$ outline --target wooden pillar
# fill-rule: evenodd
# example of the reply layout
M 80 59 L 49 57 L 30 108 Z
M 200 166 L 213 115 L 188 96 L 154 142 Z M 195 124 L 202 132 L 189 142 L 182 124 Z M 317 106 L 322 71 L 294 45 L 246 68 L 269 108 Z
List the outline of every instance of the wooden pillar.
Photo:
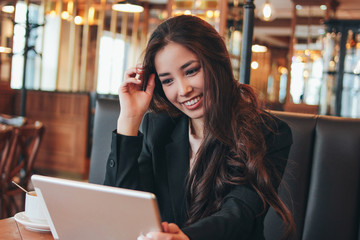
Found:
M 79 90 L 82 91 L 86 91 L 86 86 L 87 58 L 88 47 L 89 35 L 89 19 L 88 19 L 90 4 L 90 0 L 86 1 L 86 2 L 84 14 L 84 21 L 82 39 L 81 58 L 80 78 L 80 85 Z
M 105 11 L 106 5 L 106 0 L 101 0 L 101 6 L 99 12 L 99 18 L 97 31 L 96 50 L 96 54 L 94 76 L 95 74 L 94 81 L 94 89 L 91 89 L 96 92 L 97 87 L 98 73 L 99 63 L 100 45 L 101 36 L 102 36 L 104 28 Z

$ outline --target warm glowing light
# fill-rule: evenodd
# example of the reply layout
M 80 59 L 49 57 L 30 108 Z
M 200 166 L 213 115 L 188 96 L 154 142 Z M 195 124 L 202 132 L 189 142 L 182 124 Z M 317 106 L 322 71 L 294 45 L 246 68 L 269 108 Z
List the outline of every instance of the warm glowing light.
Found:
M 252 46 L 252 52 L 259 52 L 257 53 L 262 52 L 267 52 L 267 47 L 265 46 L 260 45 L 256 44 Z
M 6 13 L 10 13 L 10 14 L 14 12 L 15 10 L 14 6 L 8 5 L 6 5 L 2 7 L 2 11 Z
M 208 18 L 212 18 L 214 16 L 214 12 L 210 10 L 206 12 L 206 15 Z
M 308 70 L 304 70 L 303 75 L 304 78 L 308 78 L 309 76 L 309 71 Z
M 79 25 L 83 23 L 83 18 L 80 16 L 76 16 L 74 19 L 74 23 L 77 25 Z
M 90 24 L 93 24 L 94 23 L 95 15 L 95 9 L 94 7 L 90 7 L 89 9 L 88 18 Z
M 10 49 L 12 48 L 4 47 L 0 46 L 0 53 L 11 53 L 12 50 Z
M 307 48 L 304 52 L 306 56 L 310 56 L 311 55 L 311 51 L 308 49 Z
M 288 71 L 286 67 L 280 66 L 278 68 L 278 72 L 280 72 L 282 74 L 288 74 Z
M 72 15 L 73 11 L 74 4 L 73 1 L 69 1 L 67 5 L 67 12 L 70 14 L 68 15 Z
M 51 17 L 55 17 L 56 15 L 56 11 L 55 10 L 51 10 L 49 14 Z
M 201 0 L 195 0 L 194 3 L 194 7 L 196 8 L 200 8 L 201 6 Z
M 268 3 L 266 3 L 262 11 L 264 19 L 265 20 L 270 20 L 272 14 L 272 10 L 270 4 Z
M 145 11 L 144 10 L 144 8 L 142 6 L 129 3 L 117 3 L 119 4 L 114 4 L 112 7 L 112 9 L 116 11 L 127 12 L 137 12 L 137 13 Z
M 274 20 L 275 16 L 275 12 L 273 7 L 269 0 L 265 0 L 265 3 L 261 6 L 260 11 L 257 12 L 259 18 L 264 21 L 270 21 Z
M 258 69 L 259 65 L 257 61 L 252 61 L 251 64 L 251 68 L 255 70 L 256 69 Z
M 216 10 L 214 14 L 215 18 L 219 18 L 220 16 L 220 11 L 218 10 Z
M 184 15 L 191 15 L 191 11 L 190 10 L 186 10 L 184 13 Z
M 69 19 L 69 15 L 70 16 L 68 12 L 66 11 L 65 11 L 61 13 L 61 18 L 65 20 Z

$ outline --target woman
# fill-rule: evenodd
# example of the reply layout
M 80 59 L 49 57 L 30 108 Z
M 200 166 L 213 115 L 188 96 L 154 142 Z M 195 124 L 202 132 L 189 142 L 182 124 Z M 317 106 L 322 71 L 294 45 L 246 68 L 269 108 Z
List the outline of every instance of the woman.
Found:
M 286 124 L 264 112 L 259 108 L 255 95 L 249 86 L 241 84 L 234 79 L 227 49 L 222 39 L 213 27 L 206 22 L 196 17 L 183 15 L 169 19 L 161 24 L 152 34 L 147 46 L 142 67 L 132 68 L 126 71 L 124 81 L 118 90 L 121 108 L 116 130 L 113 134 L 111 151 L 108 162 L 105 184 L 120 187 L 142 190 L 156 194 L 163 222 L 164 232 L 153 232 L 140 239 L 263 239 L 263 223 L 265 214 L 269 206 L 273 207 L 283 219 L 287 227 L 284 236 L 286 237 L 295 229 L 290 212 L 279 198 L 276 191 L 283 173 L 292 141 L 291 132 Z

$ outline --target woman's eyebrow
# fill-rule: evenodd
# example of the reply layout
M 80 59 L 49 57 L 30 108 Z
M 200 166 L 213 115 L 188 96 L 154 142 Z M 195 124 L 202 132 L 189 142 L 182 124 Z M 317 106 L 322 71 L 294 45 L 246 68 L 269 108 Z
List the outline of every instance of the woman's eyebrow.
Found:
M 193 63 L 196 62 L 200 62 L 197 60 L 191 60 L 189 61 L 180 67 L 180 69 L 183 69 L 187 67 Z
M 169 73 L 161 73 L 157 75 L 160 77 L 167 76 L 171 74 Z

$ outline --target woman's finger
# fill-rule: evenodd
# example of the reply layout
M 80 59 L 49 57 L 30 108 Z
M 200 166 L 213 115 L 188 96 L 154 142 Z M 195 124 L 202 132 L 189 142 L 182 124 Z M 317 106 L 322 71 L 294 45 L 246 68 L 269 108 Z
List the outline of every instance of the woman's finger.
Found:
M 168 226 L 168 232 L 171 233 L 176 233 L 174 234 L 181 232 L 180 228 L 175 224 L 173 223 L 169 223 Z
M 140 84 L 141 82 L 142 81 L 136 78 L 127 78 L 126 80 L 125 78 L 121 85 L 123 85 L 123 86 L 128 84 L 131 83 L 136 84 Z
M 154 90 L 155 86 L 155 74 L 151 74 L 147 83 L 147 86 L 145 91 L 149 94 L 152 94 Z
M 163 232 L 168 233 L 169 231 L 168 222 L 162 222 Z
M 125 74 L 124 74 L 125 76 L 125 80 L 126 78 L 127 77 L 135 77 L 136 75 L 136 67 L 131 67 L 127 69 L 126 68 Z

